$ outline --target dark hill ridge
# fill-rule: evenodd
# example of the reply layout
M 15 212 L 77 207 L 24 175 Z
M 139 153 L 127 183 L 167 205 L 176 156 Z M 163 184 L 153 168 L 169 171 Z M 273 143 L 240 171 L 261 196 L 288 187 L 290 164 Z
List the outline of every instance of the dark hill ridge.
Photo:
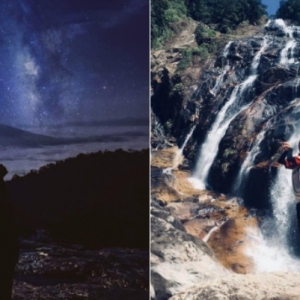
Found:
M 81 154 L 76 157 L 45 166 L 38 171 L 34 171 L 22 177 L 16 176 L 6 183 L 10 191 L 22 233 L 31 232 L 37 229 L 46 229 L 51 231 L 55 237 L 63 240 L 97 247 L 110 246 L 142 247 L 148 249 L 149 237 L 148 227 L 149 223 L 149 150 L 127 152 L 119 149 L 114 152 L 101 152 L 85 155 Z
M 112 119 L 99 121 L 79 122 L 67 122 L 55 125 L 54 124 L 55 127 L 70 126 L 120 126 L 149 126 L 149 119 L 147 118 L 131 118 L 127 117 L 129 118 Z
M 110 134 L 98 136 L 81 137 L 65 138 L 58 138 L 46 135 L 38 134 L 27 131 L 21 129 L 15 128 L 11 126 L 0 124 L 0 146 L 7 146 L 30 147 L 51 146 L 77 144 L 96 142 L 120 142 L 125 141 L 131 137 L 129 136 L 145 136 L 146 133 L 142 132 L 134 132 L 130 131 L 119 134 Z
M 3 146 L 17 146 L 15 145 L 24 146 L 29 146 L 43 144 L 49 144 L 53 143 L 58 140 L 55 139 L 55 138 L 44 135 L 36 134 L 26 131 L 9 126 L 8 125 L 0 124 L 0 145 Z

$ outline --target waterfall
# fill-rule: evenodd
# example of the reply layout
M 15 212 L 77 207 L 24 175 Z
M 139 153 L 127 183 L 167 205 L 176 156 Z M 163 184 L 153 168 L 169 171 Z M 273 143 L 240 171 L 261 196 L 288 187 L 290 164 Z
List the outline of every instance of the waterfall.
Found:
M 204 189 L 206 184 L 208 174 L 211 166 L 217 154 L 219 144 L 232 120 L 243 110 L 247 108 L 251 103 L 241 106 L 240 101 L 244 91 L 248 88 L 252 86 L 257 77 L 257 70 L 259 63 L 261 55 L 268 44 L 266 38 L 264 38 L 262 47 L 258 53 L 254 57 L 251 66 L 250 72 L 250 76 L 240 84 L 235 87 L 229 99 L 220 111 L 200 150 L 199 155 L 192 181 L 196 188 L 200 188 Z
M 274 20 L 275 24 L 276 24 L 280 27 L 281 27 L 284 32 L 288 37 L 292 38 L 293 37 L 294 25 L 293 27 L 291 26 L 287 26 L 283 19 L 276 19 Z M 266 26 L 270 25 L 269 24 L 269 22 L 268 22 Z
M 179 150 L 177 152 L 174 159 L 173 165 L 173 169 L 177 167 L 179 163 L 179 160 L 187 143 L 191 137 L 194 131 L 196 126 L 193 126 L 188 134 L 185 139 L 183 144 Z
M 265 154 L 274 153 L 274 142 L 287 134 L 293 118 L 299 118 L 297 114 L 286 117 L 287 109 L 282 115 L 281 112 L 288 107 L 291 108 L 297 98 L 300 79 L 295 73 L 299 52 L 296 31 L 300 32 L 299 27 L 288 26 L 281 20 L 269 21 L 267 25 L 273 23 L 269 31 L 273 37 L 265 36 L 259 50 L 253 57 L 249 74 L 242 82 L 234 87 L 228 99 L 218 113 L 200 148 L 195 169 L 192 176 L 189 180 L 198 189 L 205 189 L 209 172 L 218 152 L 219 146 L 221 141 L 234 118 L 254 102 L 249 100 L 246 105 L 243 98 L 248 90 L 252 87 L 259 74 L 267 76 L 274 74 L 274 78 L 268 78 L 258 77 L 262 84 L 257 90 L 261 89 L 261 96 L 257 97 L 253 112 L 258 114 L 253 123 L 249 122 L 250 126 L 257 128 L 265 124 L 252 143 L 247 156 L 241 166 L 235 184 L 233 193 L 240 196 L 245 183 L 249 178 L 249 173 L 255 162 L 256 157 L 263 151 L 262 157 L 267 161 Z M 251 244 L 246 250 L 246 254 L 253 259 L 257 272 L 282 271 L 293 271 L 300 272 L 300 260 L 293 257 L 290 239 L 294 231 L 299 229 L 291 227 L 291 222 L 295 217 L 295 202 L 291 182 L 291 171 L 283 167 L 277 171 L 276 177 L 270 185 L 266 182 L 270 188 L 270 192 L 268 200 L 271 204 L 268 218 L 264 218 L 262 222 L 262 231 L 258 228 L 247 228 L 247 234 Z M 232 62 L 227 61 L 210 92 L 216 96 L 225 81 L 226 75 L 231 68 L 236 71 L 236 66 L 241 66 L 238 55 L 236 61 Z M 279 63 L 291 71 L 288 78 L 276 78 L 277 73 L 268 72 L 263 68 L 277 68 L 281 71 L 282 66 L 278 66 L 278 58 L 274 53 L 280 49 Z M 300 137 L 296 129 L 289 141 L 294 147 Z M 229 42 L 222 53 L 223 57 L 228 58 L 231 42 Z M 260 64 L 262 55 L 271 43 L 275 43 L 270 48 L 262 64 Z M 273 116 L 275 120 L 272 128 L 266 125 L 268 121 Z M 246 129 L 242 124 L 243 120 L 241 117 L 239 125 Z M 244 67 L 246 62 L 241 59 Z M 248 115 L 246 121 L 252 117 Z M 239 144 L 238 149 L 243 148 Z M 268 176 L 262 176 L 263 180 Z M 205 237 L 206 241 L 210 234 Z M 237 143 L 241 142 L 237 138 Z M 270 130 L 266 131 L 267 126 Z
M 225 74 L 227 73 L 230 68 L 229 62 L 227 59 L 227 62 L 224 68 L 222 73 L 217 77 L 215 85 L 211 91 L 211 93 L 215 96 L 217 92 L 218 92 L 220 87 L 223 82 Z M 227 58 L 228 52 L 229 54 L 229 49 L 232 43 L 232 41 L 230 41 L 226 46 L 222 54 L 223 57 Z
M 246 250 L 246 255 L 253 259 L 256 268 L 255 272 L 262 272 L 285 271 L 300 272 L 300 260 L 292 254 L 293 247 L 290 243 L 290 235 L 294 232 L 299 235 L 296 223 L 290 221 L 296 218 L 296 204 L 295 197 L 293 193 L 292 182 L 292 171 L 282 166 L 278 171 L 277 175 L 270 188 L 270 198 L 272 205 L 272 217 L 264 219 L 263 225 L 266 236 L 258 228 L 248 228 L 248 236 L 250 240 L 254 241 Z M 259 146 L 265 137 L 266 131 L 262 131 L 257 137 L 256 142 L 251 151 L 245 160 L 239 172 L 238 185 L 235 190 L 237 192 L 241 190 L 243 181 L 247 180 L 247 175 L 251 167 L 247 167 L 248 163 L 253 162 L 259 150 Z M 299 129 L 299 123 L 295 128 L 294 133 L 288 141 L 293 148 L 294 155 L 298 153 Z
M 248 176 L 250 169 L 253 167 L 255 159 L 260 150 L 260 145 L 263 140 L 265 136 L 265 131 L 261 131 L 257 136 L 254 144 L 249 154 L 248 154 L 241 167 L 238 174 L 234 189 L 235 194 L 240 194 L 242 191 L 243 185 Z
M 171 174 L 174 169 L 177 168 L 180 162 L 181 161 L 179 161 L 182 154 L 187 143 L 191 137 L 196 127 L 197 126 L 193 126 L 188 134 L 185 139 L 183 144 L 180 149 L 178 149 L 173 160 L 173 162 L 172 167 L 167 168 L 163 170 L 163 173 L 167 174 Z
M 248 233 L 252 240 L 257 240 L 252 246 L 247 249 L 247 253 L 255 262 L 257 272 L 284 271 L 295 271 L 300 272 L 300 261 L 291 256 L 288 244 L 288 237 L 291 229 L 290 227 L 291 211 L 295 213 L 296 202 L 292 191 L 291 176 L 291 171 L 282 167 L 278 172 L 277 177 L 273 183 L 271 190 L 271 200 L 273 208 L 273 220 L 268 220 L 265 222 L 271 222 L 271 226 L 268 226 L 269 230 L 268 237 L 264 237 L 260 231 L 250 228 Z M 296 131 L 289 140 L 288 142 L 293 146 L 294 150 L 298 150 L 296 145 L 299 139 L 299 135 Z
M 279 239 L 282 243 L 286 244 L 286 237 L 288 236 L 289 224 L 289 217 L 290 219 L 289 210 L 289 206 L 293 205 L 295 210 L 295 204 L 296 204 L 292 189 L 291 174 L 291 170 L 281 168 L 278 173 L 277 177 L 273 184 L 271 191 L 271 199 L 273 206 L 273 212 L 276 224 L 277 239 Z M 294 149 L 294 153 L 298 153 L 298 149 L 297 145 L 299 140 L 299 134 L 296 129 L 295 132 L 292 136 L 288 141 Z
M 298 87 L 300 83 L 300 77 L 297 77 L 297 84 L 295 86 L 294 93 L 293 97 L 294 96 L 295 99 L 297 96 L 298 91 Z
M 280 62 L 280 64 L 282 64 L 286 65 L 290 63 L 294 63 L 293 53 L 294 49 L 295 48 L 297 44 L 295 40 L 294 39 L 287 42 L 285 47 L 283 49 L 281 53 Z M 289 54 L 289 50 L 291 54 L 290 53 L 291 58 L 288 58 Z
M 209 170 L 217 154 L 218 147 L 220 142 L 226 131 L 230 123 L 238 112 L 226 120 L 227 114 L 226 114 L 231 105 L 235 103 L 238 96 L 239 89 L 242 87 L 242 84 L 235 87 L 228 102 L 224 106 L 219 113 L 214 124 L 212 128 L 208 134 L 205 141 L 202 146 L 200 151 L 199 158 L 200 158 L 196 166 L 196 170 L 192 176 L 199 181 L 199 186 L 201 186 L 205 189 L 206 180 L 208 175 Z M 244 84 L 243 91 L 245 88 Z

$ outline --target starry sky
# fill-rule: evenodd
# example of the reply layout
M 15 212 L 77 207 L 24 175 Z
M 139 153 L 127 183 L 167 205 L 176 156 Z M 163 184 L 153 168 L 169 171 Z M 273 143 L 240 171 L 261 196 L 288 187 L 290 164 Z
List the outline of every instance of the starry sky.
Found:
M 262 3 L 267 6 L 267 13 L 270 15 L 268 16 L 273 15 L 274 15 L 278 9 L 279 7 L 279 1 L 281 0 L 262 0 Z
M 70 121 L 97 121 L 130 117 L 148 118 L 149 112 L 149 0 L 116 0 L 110 1 L 88 0 L 2 0 L 0 6 L 0 94 L 0 123 L 12 125 L 24 124 L 31 125 L 42 125 Z

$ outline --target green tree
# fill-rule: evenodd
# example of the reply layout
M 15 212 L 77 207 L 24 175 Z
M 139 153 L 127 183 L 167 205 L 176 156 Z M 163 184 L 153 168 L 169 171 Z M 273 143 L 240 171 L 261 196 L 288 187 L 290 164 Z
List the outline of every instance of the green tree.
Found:
M 186 18 L 187 14 L 187 9 L 185 5 L 184 0 L 151 0 L 151 33 L 152 49 L 157 47 L 164 42 L 174 34 L 173 28 L 172 27 L 172 23 L 176 22 L 183 18 Z
M 232 28 L 236 28 L 241 22 L 247 21 L 251 24 L 256 24 L 262 16 L 266 14 L 265 7 L 261 2 L 261 0 L 195 0 L 186 0 L 186 3 L 188 10 L 189 15 L 196 20 L 202 21 L 207 24 L 217 24 L 217 28 L 222 32 Z
M 156 48 L 162 44 L 174 34 L 174 23 L 179 21 L 185 18 L 190 17 L 205 24 L 215 24 L 216 30 L 226 33 L 235 28 L 240 24 L 244 22 L 249 22 L 250 24 L 254 24 L 258 22 L 262 16 L 266 14 L 265 6 L 261 3 L 261 0 L 180 0 L 151 0 L 151 32 L 152 48 Z M 300 0 L 290 0 L 281 2 L 297 2 L 299 7 Z M 199 39 L 201 34 L 198 33 Z M 203 36 L 204 40 L 207 37 Z
M 276 13 L 276 16 L 277 18 L 288 19 L 296 23 L 300 24 L 300 0 L 281 0 L 280 2 L 280 6 Z

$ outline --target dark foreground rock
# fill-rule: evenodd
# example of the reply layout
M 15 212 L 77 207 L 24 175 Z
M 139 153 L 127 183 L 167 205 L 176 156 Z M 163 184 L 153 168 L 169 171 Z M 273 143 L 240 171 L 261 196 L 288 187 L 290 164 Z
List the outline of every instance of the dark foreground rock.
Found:
M 75 245 L 69 247 L 56 244 L 52 244 L 30 240 L 23 240 L 20 260 L 16 268 L 16 272 L 14 284 L 13 300 L 62 299 L 66 300 L 107 299 L 149 299 L 149 258 L 148 251 L 122 248 L 108 248 L 91 251 Z

